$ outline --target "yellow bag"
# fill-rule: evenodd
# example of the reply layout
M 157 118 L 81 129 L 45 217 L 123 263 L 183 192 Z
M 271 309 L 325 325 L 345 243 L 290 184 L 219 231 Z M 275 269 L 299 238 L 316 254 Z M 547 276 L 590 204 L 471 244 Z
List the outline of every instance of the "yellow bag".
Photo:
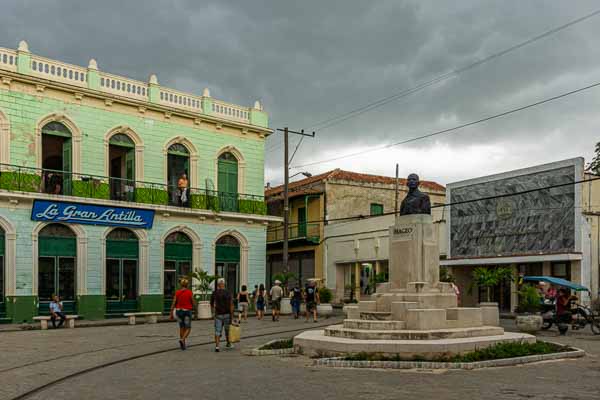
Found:
M 241 336 L 241 327 L 238 325 L 234 325 L 232 324 L 229 329 L 229 340 L 231 343 L 235 343 L 240 342 Z

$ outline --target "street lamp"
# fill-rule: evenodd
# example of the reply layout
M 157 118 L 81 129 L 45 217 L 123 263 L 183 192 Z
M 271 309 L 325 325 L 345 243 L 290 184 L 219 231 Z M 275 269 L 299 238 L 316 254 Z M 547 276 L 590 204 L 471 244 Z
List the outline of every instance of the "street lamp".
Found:
M 312 174 L 308 172 L 299 172 L 289 177 L 288 179 L 290 179 L 300 174 L 304 175 L 307 179 L 308 178 L 312 177 Z

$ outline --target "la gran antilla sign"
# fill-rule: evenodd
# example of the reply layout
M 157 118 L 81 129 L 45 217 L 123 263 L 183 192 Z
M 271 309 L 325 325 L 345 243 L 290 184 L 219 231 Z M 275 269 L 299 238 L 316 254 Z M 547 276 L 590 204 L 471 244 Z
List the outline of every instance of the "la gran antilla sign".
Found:
M 32 220 L 41 221 L 82 224 L 114 226 L 151 229 L 153 224 L 154 212 L 155 211 L 120 207 L 111 207 L 68 202 L 60 202 L 41 200 L 35 200 L 33 205 L 31 217 Z

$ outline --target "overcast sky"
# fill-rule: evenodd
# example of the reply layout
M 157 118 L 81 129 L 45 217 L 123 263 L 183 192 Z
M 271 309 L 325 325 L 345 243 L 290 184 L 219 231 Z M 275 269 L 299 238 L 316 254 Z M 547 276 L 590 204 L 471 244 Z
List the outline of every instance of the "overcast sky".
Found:
M 0 47 L 16 48 L 19 40 L 27 40 L 33 53 L 84 66 L 91 57 L 98 59 L 99 69 L 143 80 L 155 72 L 161 84 L 197 94 L 209 86 L 213 97 L 248 106 L 259 98 L 270 115 L 271 128 L 311 129 L 316 123 L 411 87 L 513 45 L 600 8 L 598 1 L 527 0 L 463 1 L 271 0 L 234 1 L 118 0 L 3 0 L 0 16 Z M 444 129 L 533 102 L 600 81 L 600 15 L 432 87 L 326 129 L 317 131 L 317 138 L 304 140 L 292 164 L 297 166 Z M 402 176 L 415 171 L 424 179 L 445 183 L 577 156 L 591 158 L 595 142 L 600 141 L 600 87 L 543 106 L 446 135 L 360 156 L 293 170 L 317 173 L 338 167 L 359 172 L 393 175 L 397 162 Z M 282 135 L 274 134 L 267 140 L 265 179 L 273 184 L 282 183 Z

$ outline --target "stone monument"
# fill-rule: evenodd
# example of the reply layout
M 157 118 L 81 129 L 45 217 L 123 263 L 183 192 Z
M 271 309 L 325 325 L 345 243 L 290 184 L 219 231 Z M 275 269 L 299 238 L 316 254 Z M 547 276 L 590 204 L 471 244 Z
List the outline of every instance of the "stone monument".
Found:
M 415 173 L 408 177 L 409 193 L 402 203 L 399 217 L 390 229 L 389 242 L 389 282 L 377 285 L 376 293 L 357 305 L 346 306 L 347 317 L 341 325 L 332 325 L 321 331 L 308 331 L 294 337 L 294 345 L 306 354 L 336 355 L 362 353 L 386 353 L 409 357 L 433 358 L 440 355 L 459 354 L 490 346 L 500 342 L 513 341 L 535 342 L 535 337 L 527 334 L 506 332 L 499 326 L 499 312 L 495 303 L 485 303 L 478 307 L 458 307 L 456 295 L 451 283 L 439 282 L 439 265 L 438 232 L 430 214 L 430 201 L 428 196 L 418 190 L 419 178 Z

